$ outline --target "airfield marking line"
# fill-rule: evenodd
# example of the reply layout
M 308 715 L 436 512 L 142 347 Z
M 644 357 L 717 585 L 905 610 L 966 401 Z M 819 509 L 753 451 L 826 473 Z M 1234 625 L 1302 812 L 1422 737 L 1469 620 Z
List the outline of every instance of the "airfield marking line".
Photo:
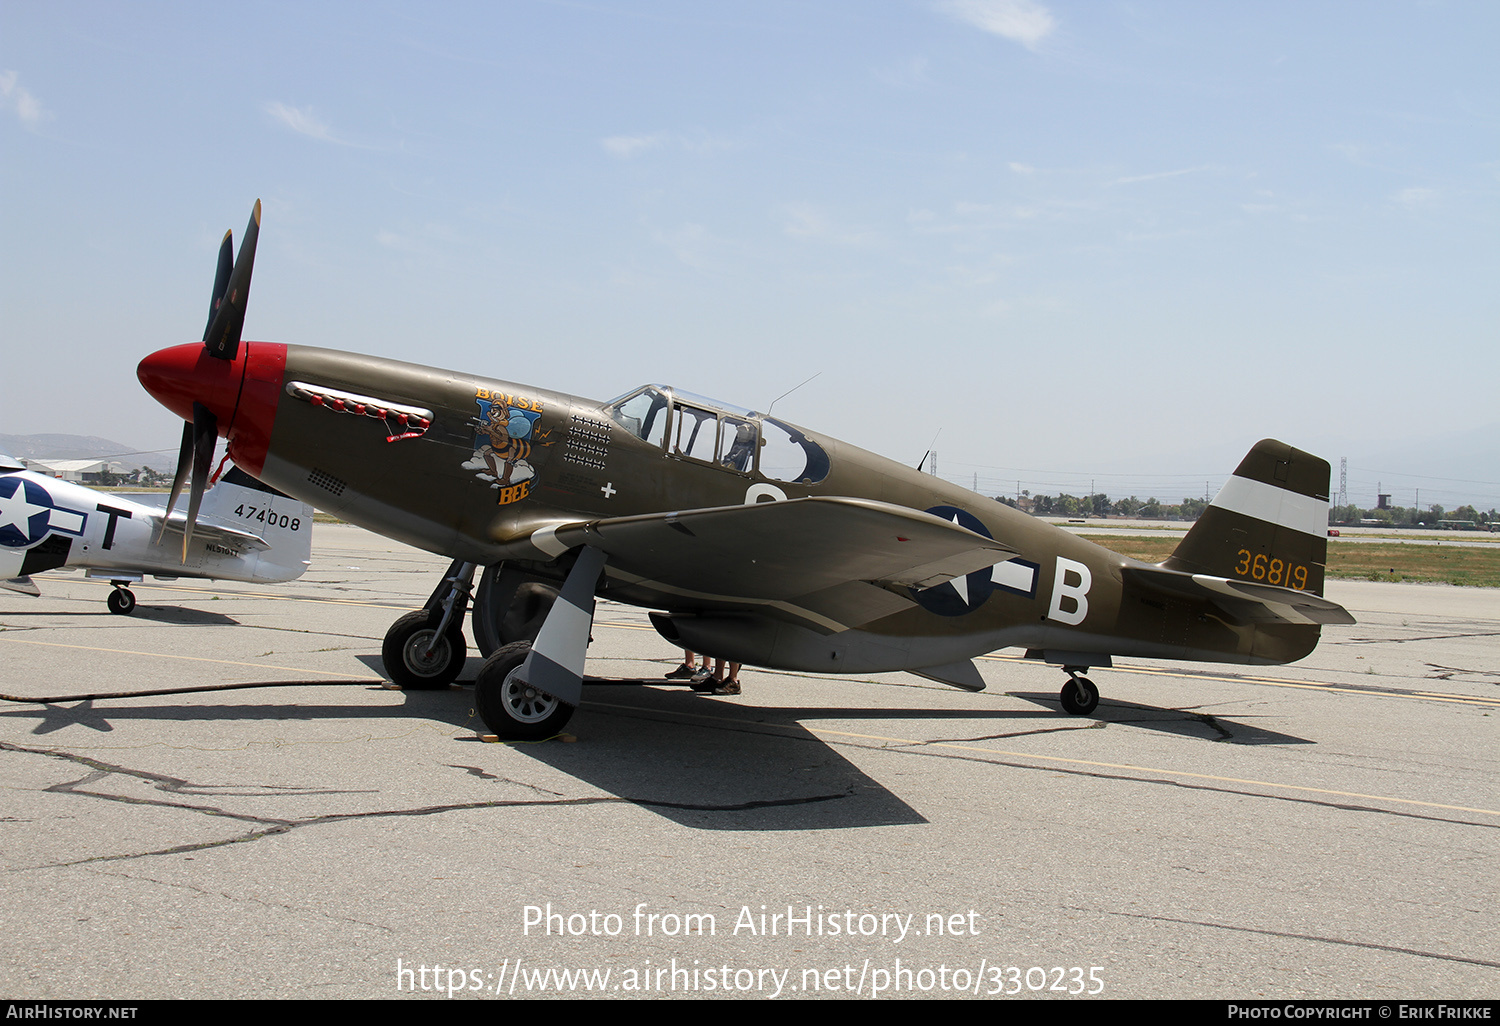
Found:
M 1083 767 L 1182 777 L 1213 782 L 1298 791 L 1347 798 L 1353 798 L 1500 817 L 1500 810 L 1458 806 L 1426 801 L 1243 778 L 1236 778 L 1165 768 L 1113 763 L 992 748 L 956 742 L 927 741 L 810 727 L 799 723 L 798 728 L 816 737 L 843 737 L 898 744 L 916 749 L 942 748 L 1026 760 L 1037 760 Z M 752 726 L 790 731 L 794 728 L 721 716 L 681 712 L 674 715 L 721 722 L 739 727 Z M 654 711 L 647 708 L 613 703 L 589 703 L 592 707 L 612 708 L 637 713 Z
M 291 672 L 308 672 L 330 676 L 349 677 L 348 672 L 326 671 L 301 667 L 294 667 L 201 657 L 114 649 L 92 646 L 75 645 L 16 638 L 6 638 L 5 640 L 13 643 L 96 652 L 110 654 L 123 654 L 141 656 L 151 658 L 160 658 L 249 667 L 260 669 L 276 669 Z

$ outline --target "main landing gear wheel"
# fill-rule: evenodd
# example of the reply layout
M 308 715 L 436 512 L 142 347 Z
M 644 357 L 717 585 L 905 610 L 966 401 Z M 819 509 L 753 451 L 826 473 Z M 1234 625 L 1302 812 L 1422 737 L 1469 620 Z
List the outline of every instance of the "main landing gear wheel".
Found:
M 476 680 L 475 702 L 478 713 L 490 731 L 503 740 L 541 740 L 557 734 L 572 716 L 574 708 L 518 679 L 517 673 L 531 650 L 531 642 L 519 641 L 500 647 L 486 660 Z
M 1077 676 L 1070 679 L 1061 690 L 1059 698 L 1063 709 L 1072 715 L 1088 715 L 1094 712 L 1100 700 L 1100 695 L 1096 686 L 1087 677 Z
M 455 622 L 441 638 L 436 633 L 436 620 L 424 610 L 407 614 L 396 621 L 386 634 L 382 647 L 382 659 L 390 679 L 404 689 L 422 690 L 444 688 L 454 681 L 462 670 L 466 657 L 466 643 L 461 630 Z
M 106 603 L 110 612 L 119 615 L 131 615 L 136 605 L 136 598 L 130 590 L 122 587 L 117 587 L 108 595 Z

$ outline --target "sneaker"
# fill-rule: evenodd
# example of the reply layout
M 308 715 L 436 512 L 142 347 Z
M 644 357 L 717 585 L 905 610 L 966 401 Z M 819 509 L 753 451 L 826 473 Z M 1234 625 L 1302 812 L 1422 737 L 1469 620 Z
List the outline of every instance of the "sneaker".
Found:
M 691 676 L 690 685 L 695 692 L 710 692 L 714 690 L 718 683 L 712 676 L 710 671 L 706 669 L 700 669 Z
M 664 679 L 674 680 L 691 679 L 698 671 L 694 668 L 684 663 L 672 671 L 664 675 Z
M 719 684 L 711 693 L 719 695 L 737 695 L 741 694 L 741 688 L 740 683 L 736 680 L 730 680 Z

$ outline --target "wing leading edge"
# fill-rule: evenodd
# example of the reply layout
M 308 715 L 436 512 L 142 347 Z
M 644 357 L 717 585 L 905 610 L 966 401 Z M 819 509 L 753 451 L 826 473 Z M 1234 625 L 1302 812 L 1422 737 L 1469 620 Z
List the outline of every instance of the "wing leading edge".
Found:
M 915 605 L 907 589 L 921 591 L 1013 556 L 1016 550 L 929 514 L 873 500 L 829 497 L 809 497 L 783 501 L 617 518 L 550 528 L 531 537 L 534 545 L 555 554 L 585 543 L 608 553 L 610 577 L 678 596 L 773 607 L 833 630 L 856 627 Z

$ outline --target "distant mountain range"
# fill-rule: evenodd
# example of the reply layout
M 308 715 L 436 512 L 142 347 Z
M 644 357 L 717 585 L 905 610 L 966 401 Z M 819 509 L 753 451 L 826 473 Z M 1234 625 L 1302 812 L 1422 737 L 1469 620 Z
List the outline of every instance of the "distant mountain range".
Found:
M 126 444 L 95 436 L 84 436 L 68 434 L 44 434 L 18 435 L 0 434 L 0 451 L 15 457 L 44 460 L 53 459 L 106 459 L 130 467 L 145 466 L 164 473 L 173 473 L 176 463 L 176 452 L 140 452 Z

